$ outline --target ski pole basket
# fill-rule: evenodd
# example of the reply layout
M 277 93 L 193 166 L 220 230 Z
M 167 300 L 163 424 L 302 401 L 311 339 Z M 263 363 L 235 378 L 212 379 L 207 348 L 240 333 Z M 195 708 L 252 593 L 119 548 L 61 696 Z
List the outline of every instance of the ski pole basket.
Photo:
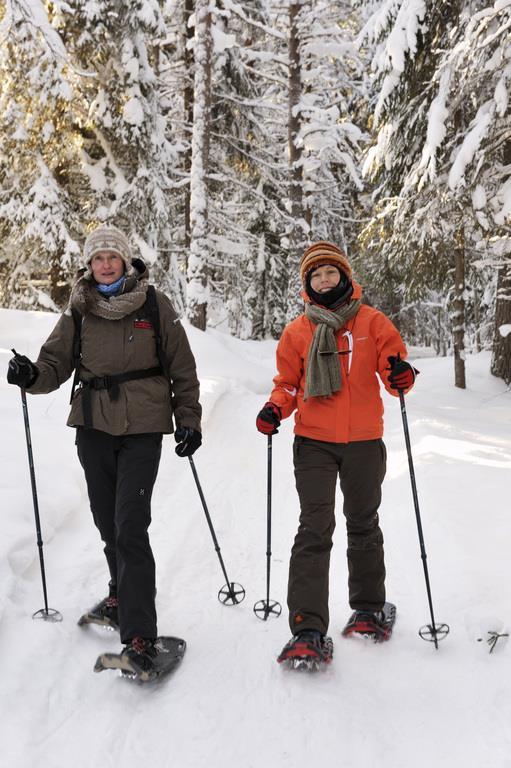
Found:
M 63 620 L 62 614 L 55 609 L 49 608 L 42 608 L 35 612 L 32 616 L 33 619 L 42 619 L 46 621 L 55 623 L 60 622 Z
M 256 616 L 262 620 L 266 620 L 270 617 L 276 618 L 279 617 L 282 611 L 282 607 L 280 603 L 267 598 L 259 601 L 254 604 L 253 610 Z
M 446 637 L 450 630 L 449 626 L 444 623 L 437 625 L 425 625 L 419 629 L 419 636 L 426 641 L 435 643 L 436 648 L 438 642 Z

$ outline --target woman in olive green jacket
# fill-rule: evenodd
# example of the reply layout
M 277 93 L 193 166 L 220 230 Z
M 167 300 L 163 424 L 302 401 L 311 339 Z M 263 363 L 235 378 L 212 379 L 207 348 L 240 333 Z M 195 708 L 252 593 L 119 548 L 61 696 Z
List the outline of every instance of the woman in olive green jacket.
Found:
M 17 355 L 9 363 L 8 380 L 34 394 L 48 393 L 60 387 L 78 367 L 68 424 L 77 428 L 77 450 L 85 474 L 93 518 L 102 538 L 110 574 L 109 595 L 87 614 L 85 620 L 119 627 L 125 653 L 141 669 L 149 668 L 155 655 L 154 642 L 157 636 L 155 601 L 155 566 L 148 536 L 151 514 L 150 502 L 161 453 L 162 433 L 173 433 L 173 418 L 176 424 L 176 454 L 189 457 L 201 444 L 199 390 L 195 361 L 185 332 L 168 298 L 149 285 L 147 269 L 140 259 L 134 259 L 126 236 L 115 227 L 101 226 L 88 235 L 84 248 L 85 265 L 72 291 L 69 305 L 42 348 L 35 364 L 25 357 Z

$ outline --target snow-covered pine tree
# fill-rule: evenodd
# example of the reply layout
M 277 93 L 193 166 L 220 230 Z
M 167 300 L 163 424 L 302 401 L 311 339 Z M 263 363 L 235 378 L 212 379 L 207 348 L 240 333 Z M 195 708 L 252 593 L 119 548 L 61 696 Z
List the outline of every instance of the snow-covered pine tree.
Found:
M 268 73 L 275 85 L 266 92 L 273 107 L 275 128 L 269 134 L 269 138 L 278 141 L 281 148 L 287 146 L 287 156 L 276 151 L 276 160 L 283 166 L 284 186 L 281 181 L 272 187 L 281 194 L 287 213 L 282 225 L 281 245 L 286 264 L 288 280 L 286 318 L 291 320 L 301 308 L 298 262 L 308 242 L 322 238 L 331 239 L 346 247 L 344 223 L 353 219 L 354 198 L 362 186 L 355 162 L 364 134 L 352 123 L 351 114 L 360 89 L 361 69 L 351 38 L 352 11 L 350 3 L 333 3 L 326 0 L 312 3 L 307 0 L 289 0 L 283 4 L 270 4 L 270 16 L 274 33 L 268 40 L 271 58 L 267 55 L 265 62 L 273 65 Z M 277 120 L 285 115 L 287 119 L 285 126 Z
M 302 105 L 303 87 L 302 70 L 303 66 L 302 43 L 303 29 L 302 18 L 305 7 L 302 0 L 289 0 L 288 13 L 288 75 L 287 108 L 288 114 L 287 133 L 289 165 L 288 204 L 292 220 L 289 235 L 289 243 L 287 263 L 288 275 L 287 320 L 291 320 L 298 314 L 300 303 L 299 261 L 307 243 L 310 229 L 310 212 L 305 205 L 303 164 L 302 160 L 303 144 L 300 138 L 302 123 Z
M 75 237 L 80 236 L 79 207 L 67 192 L 67 171 L 78 159 L 76 140 L 77 136 L 73 118 L 73 91 L 76 74 L 72 70 L 61 38 L 51 22 L 42 3 L 24 3 L 11 0 L 4 5 L 0 28 L 0 77 L 2 81 L 0 96 L 0 266 L 0 302 L 6 306 L 39 306 L 55 309 L 66 300 L 67 285 L 75 268 L 79 250 Z
M 191 323 L 200 330 L 205 330 L 207 321 L 208 285 L 209 230 L 208 221 L 208 184 L 211 104 L 212 47 L 211 20 L 211 0 L 195 0 L 194 69 L 194 95 L 191 168 L 190 177 L 190 249 L 187 274 L 187 315 Z
M 282 203 L 285 187 L 285 165 L 282 158 L 282 146 L 277 138 L 282 132 L 282 108 L 275 97 L 283 80 L 274 72 L 273 40 L 281 41 L 282 35 L 272 27 L 266 0 L 255 2 L 222 2 L 213 30 L 216 57 L 214 75 L 213 105 L 214 145 L 211 159 L 213 165 L 211 206 L 210 210 L 214 243 L 218 261 L 224 262 L 223 279 L 215 284 L 223 286 L 222 306 L 226 308 L 229 329 L 243 338 L 260 338 L 280 335 L 285 319 L 287 281 L 280 239 L 288 216 Z
M 204 273 L 207 290 L 207 320 L 215 325 L 226 320 L 231 331 L 243 337 L 279 336 L 286 320 L 289 273 L 297 280 L 297 271 L 288 264 L 291 234 L 295 221 L 289 210 L 290 168 L 287 152 L 288 116 L 288 39 L 289 3 L 281 8 L 269 0 L 218 0 L 211 13 L 212 51 L 208 170 L 191 181 L 192 185 L 203 178 L 202 200 L 207 199 L 207 248 L 201 249 L 202 267 L 206 252 L 209 263 Z M 351 68 L 346 77 L 347 46 L 336 45 L 341 37 L 347 38 L 346 17 L 336 4 L 321 2 L 320 25 L 313 25 L 313 8 L 307 4 L 308 66 L 312 73 L 306 87 L 317 90 L 307 104 L 312 123 L 305 139 L 299 138 L 308 163 L 310 194 L 318 235 L 342 241 L 342 218 L 346 216 L 345 202 L 357 183 L 346 173 L 359 135 L 348 119 L 348 90 L 354 91 Z M 166 6 L 170 34 L 166 37 L 167 63 L 162 75 L 168 122 L 182 150 L 177 172 L 182 178 L 183 199 L 175 209 L 177 224 L 173 231 L 186 255 L 186 187 L 190 169 L 186 159 L 191 148 L 189 137 L 199 126 L 190 122 L 191 93 L 187 98 L 190 64 L 185 64 L 186 31 L 182 19 L 187 18 L 195 32 L 196 17 L 191 15 L 186 0 L 169 0 Z M 322 44 L 327 44 L 329 68 L 326 78 L 319 77 L 325 60 L 321 53 Z M 297 306 L 299 286 L 295 286 L 293 302 Z
M 428 296 L 431 290 L 445 291 L 446 278 L 444 220 L 428 217 L 426 223 L 417 221 L 405 223 L 413 216 L 414 195 L 408 200 L 403 190 L 410 167 L 416 158 L 420 156 L 426 133 L 428 109 L 433 97 L 429 81 L 435 71 L 440 47 L 445 45 L 456 16 L 451 3 L 444 3 L 443 14 L 436 1 L 402 0 L 395 2 L 375 2 L 361 2 L 361 13 L 367 15 L 358 40 L 367 63 L 373 72 L 369 86 L 368 123 L 373 129 L 375 140 L 367 153 L 363 167 L 364 176 L 373 184 L 373 193 L 367 207 L 370 217 L 360 237 L 360 266 L 378 304 L 399 326 L 401 308 Z
M 287 316 L 290 320 L 300 309 L 298 263 L 304 248 L 309 242 L 320 239 L 333 240 L 346 250 L 353 235 L 353 219 L 357 196 L 363 187 L 356 164 L 365 135 L 353 121 L 354 108 L 360 96 L 362 68 L 353 43 L 353 10 L 349 2 L 333 3 L 328 0 L 288 0 L 287 17 L 275 15 L 276 21 L 288 36 L 287 53 L 288 86 L 287 93 L 288 123 L 288 191 L 286 205 L 291 216 L 286 235 L 288 274 L 289 279 Z M 348 234 L 344 226 L 347 222 L 349 226 Z
M 375 56 L 381 77 L 374 112 L 378 127 L 377 141 L 366 160 L 366 170 L 376 184 L 377 213 L 365 234 L 366 242 L 373 243 L 377 257 L 373 266 L 376 274 L 381 258 L 394 269 L 404 297 L 421 297 L 434 288 L 451 292 L 450 310 L 455 358 L 455 384 L 464 386 L 464 337 L 468 318 L 480 318 L 483 276 L 475 270 L 476 255 L 483 256 L 484 216 L 474 214 L 472 202 L 481 199 L 477 192 L 492 142 L 485 145 L 492 123 L 490 115 L 496 113 L 497 77 L 481 78 L 481 72 L 496 69 L 487 62 L 497 62 L 503 39 L 497 24 L 483 46 L 476 33 L 478 16 L 487 19 L 489 11 L 485 4 L 472 2 L 428 3 L 411 1 L 384 5 L 372 15 L 364 34 L 382 37 Z M 472 290 L 465 290 L 468 278 Z M 472 329 L 471 337 L 479 338 Z
M 3 28 L 11 35 L 12 49 L 2 60 L 9 88 L 3 90 L 2 131 L 16 161 L 2 174 L 5 192 L 2 225 L 20 243 L 24 238 L 43 272 L 50 273 L 52 284 L 61 283 L 68 289 L 80 249 L 75 241 L 83 237 L 89 227 L 103 221 L 117 223 L 132 238 L 135 249 L 152 267 L 153 277 L 163 288 L 180 297 L 176 260 L 171 258 L 171 217 L 168 192 L 178 184 L 173 175 L 179 152 L 167 138 L 165 113 L 161 110 L 160 85 L 155 70 L 159 65 L 166 30 L 157 0 L 133 4 L 112 0 L 47 4 L 37 3 L 11 2 L 3 19 Z M 27 260 L 26 273 L 37 277 L 37 270 Z M 8 247 L 8 236 L 2 240 Z
M 310 230 L 309 240 L 327 239 L 332 240 L 349 252 L 356 239 L 358 223 L 354 215 L 359 203 L 358 199 L 363 187 L 359 166 L 361 151 L 368 138 L 359 125 L 360 103 L 363 97 L 363 66 L 353 41 L 357 26 L 357 17 L 350 2 L 332 2 L 328 0 L 318 0 L 303 5 L 300 22 L 303 91 L 300 104 L 301 124 L 297 143 L 302 147 L 301 162 L 303 168 L 304 206 L 305 218 Z
M 80 164 L 72 181 L 73 194 L 79 199 L 87 228 L 102 222 L 114 223 L 126 232 L 133 242 L 135 250 L 151 268 L 153 279 L 163 288 L 179 298 L 180 287 L 176 259 L 172 258 L 171 217 L 168 192 L 175 184 L 174 169 L 177 163 L 178 149 L 168 138 L 160 84 L 156 70 L 161 68 L 162 44 L 166 31 L 158 0 L 147 0 L 143 3 L 125 3 L 120 0 L 98 0 L 92 4 L 84 0 L 74 0 L 62 6 L 61 15 L 66 37 L 68 54 L 82 74 L 79 80 L 79 96 L 76 100 L 77 120 L 80 131 Z
M 309 228 L 306 218 L 314 222 L 317 237 L 329 237 L 344 245 L 343 222 L 351 213 L 351 196 L 361 183 L 356 176 L 354 159 L 361 134 L 348 117 L 357 80 L 356 53 L 348 43 L 348 14 L 335 3 L 304 4 L 298 15 L 305 14 L 300 33 L 306 54 L 306 93 L 291 116 L 305 114 L 303 137 L 299 133 L 296 147 L 303 160 L 289 164 L 289 142 L 289 2 L 282 6 L 263 0 L 252 3 L 224 1 L 218 5 L 212 28 L 215 54 L 212 81 L 212 135 L 209 178 L 209 220 L 212 267 L 210 274 L 211 299 L 215 307 L 226 308 L 230 330 L 245 337 L 279 336 L 286 320 L 301 308 L 297 265 L 306 241 L 294 250 L 295 258 L 291 264 L 291 232 Z M 289 192 L 293 189 L 311 204 L 306 217 L 293 215 Z M 292 167 L 303 182 L 293 186 Z M 328 60 L 321 52 L 328 51 Z

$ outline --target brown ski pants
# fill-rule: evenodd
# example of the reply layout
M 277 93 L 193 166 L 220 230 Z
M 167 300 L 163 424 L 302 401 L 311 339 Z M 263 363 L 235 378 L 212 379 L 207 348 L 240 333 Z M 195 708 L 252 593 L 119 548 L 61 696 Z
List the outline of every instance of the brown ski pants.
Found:
M 380 610 L 385 602 L 385 571 L 382 533 L 379 526 L 378 510 L 381 500 L 381 486 L 386 472 L 386 450 L 382 439 L 333 444 L 296 435 L 293 449 L 296 484 L 301 510 L 299 526 L 291 553 L 288 588 L 289 623 L 293 634 L 303 629 L 316 629 L 325 635 L 329 622 L 329 565 L 335 521 L 335 495 L 338 476 L 344 499 L 343 511 L 346 519 L 349 599 L 351 609 Z

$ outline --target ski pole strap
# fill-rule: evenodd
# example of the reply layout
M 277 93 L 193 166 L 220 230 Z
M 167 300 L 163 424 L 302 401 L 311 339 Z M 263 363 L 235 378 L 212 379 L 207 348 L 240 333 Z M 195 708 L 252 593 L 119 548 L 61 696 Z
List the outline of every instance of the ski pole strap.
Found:
M 102 376 L 80 381 L 80 388 L 82 391 L 82 402 L 84 422 L 84 426 L 87 430 L 93 428 L 92 411 L 91 390 L 99 390 L 106 389 L 111 400 L 116 401 L 119 397 L 120 392 L 119 385 L 128 381 L 150 378 L 157 376 L 165 375 L 161 366 L 151 368 L 133 371 L 120 374 Z

